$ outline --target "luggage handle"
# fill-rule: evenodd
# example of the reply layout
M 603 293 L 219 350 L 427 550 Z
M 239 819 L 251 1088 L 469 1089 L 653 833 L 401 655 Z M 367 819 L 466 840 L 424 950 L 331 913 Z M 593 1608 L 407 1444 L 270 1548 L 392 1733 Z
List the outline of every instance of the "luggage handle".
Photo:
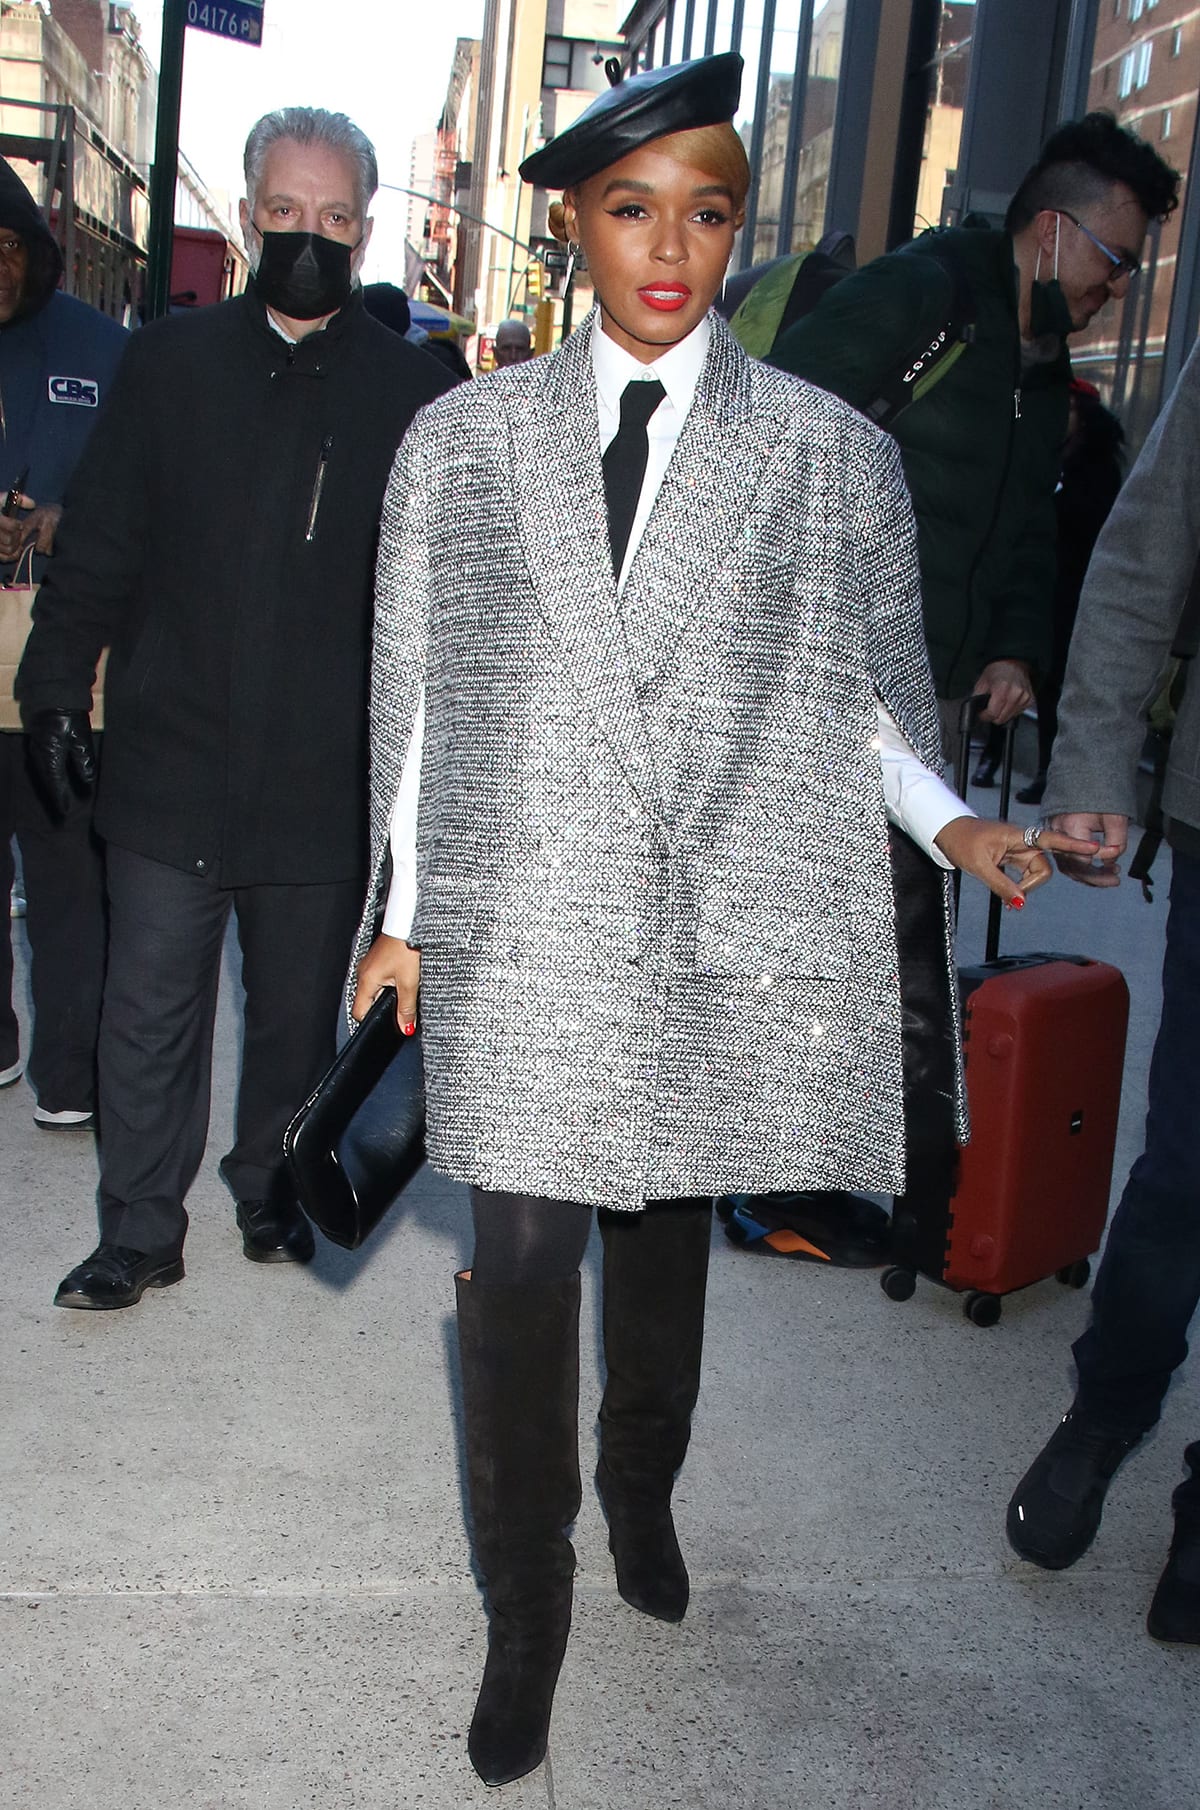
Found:
M 989 694 L 976 693 L 964 700 L 960 716 L 960 747 L 955 778 L 960 797 L 966 802 L 971 749 L 970 742 L 972 728 L 978 716 L 987 705 Z M 1007 818 L 1010 805 L 1015 739 L 1016 720 L 1011 718 L 1004 728 L 1004 738 L 998 815 L 1001 820 Z M 995 961 L 999 953 L 1002 901 L 996 893 L 990 893 L 985 944 L 985 962 Z M 953 883 L 956 914 L 958 909 L 962 874 L 956 869 Z

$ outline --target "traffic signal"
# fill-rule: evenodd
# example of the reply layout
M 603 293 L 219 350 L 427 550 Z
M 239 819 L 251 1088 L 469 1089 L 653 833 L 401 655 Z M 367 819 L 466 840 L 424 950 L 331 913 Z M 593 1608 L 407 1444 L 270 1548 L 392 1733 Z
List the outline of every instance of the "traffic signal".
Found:
M 536 302 L 542 298 L 545 292 L 545 271 L 540 261 L 535 259 L 529 265 L 527 271 L 527 292 L 530 299 Z

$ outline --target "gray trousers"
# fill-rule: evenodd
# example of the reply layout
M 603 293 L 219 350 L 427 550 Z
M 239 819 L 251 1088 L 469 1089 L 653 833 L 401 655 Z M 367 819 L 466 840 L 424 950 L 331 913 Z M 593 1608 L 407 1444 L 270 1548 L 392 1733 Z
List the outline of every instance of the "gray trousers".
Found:
M 100 1238 L 141 1251 L 178 1254 L 188 1225 L 184 1199 L 202 1160 L 208 1130 L 213 1030 L 224 936 L 231 910 L 236 915 L 245 999 L 235 1143 L 220 1167 L 235 1199 L 264 1199 L 288 1192 L 280 1142 L 288 1122 L 334 1057 L 341 995 L 362 900 L 361 882 L 232 888 L 109 845 L 110 945 L 99 1040 Z

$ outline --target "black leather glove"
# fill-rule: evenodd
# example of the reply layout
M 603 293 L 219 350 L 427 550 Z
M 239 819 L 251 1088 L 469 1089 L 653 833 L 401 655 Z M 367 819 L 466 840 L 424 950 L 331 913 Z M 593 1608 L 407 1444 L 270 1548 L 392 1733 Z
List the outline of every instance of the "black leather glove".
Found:
M 62 818 L 67 815 L 73 798 L 72 779 L 81 793 L 90 792 L 96 778 L 96 758 L 89 715 L 86 711 L 51 708 L 37 711 L 30 720 L 27 731 L 34 772 L 49 800 Z

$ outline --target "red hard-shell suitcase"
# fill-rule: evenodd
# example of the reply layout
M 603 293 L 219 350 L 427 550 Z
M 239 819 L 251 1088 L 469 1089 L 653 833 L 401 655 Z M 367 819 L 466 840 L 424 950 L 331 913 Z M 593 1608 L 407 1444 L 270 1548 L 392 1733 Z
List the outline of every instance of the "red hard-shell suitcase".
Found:
M 1128 987 L 1117 968 L 1088 958 L 1047 954 L 997 958 L 1000 900 L 992 898 L 987 961 L 960 973 L 971 1141 L 962 1151 L 955 1188 L 948 1199 L 915 1201 L 907 1225 L 897 1231 L 896 1260 L 880 1278 L 884 1291 L 896 1300 L 911 1296 L 919 1272 L 966 1295 L 964 1310 L 976 1324 L 989 1325 L 1000 1319 L 1001 1296 L 1049 1276 L 1083 1287 L 1107 1219 L 1129 1007 Z M 1012 754 L 1011 734 L 1006 743 L 1000 814 L 1006 813 Z

